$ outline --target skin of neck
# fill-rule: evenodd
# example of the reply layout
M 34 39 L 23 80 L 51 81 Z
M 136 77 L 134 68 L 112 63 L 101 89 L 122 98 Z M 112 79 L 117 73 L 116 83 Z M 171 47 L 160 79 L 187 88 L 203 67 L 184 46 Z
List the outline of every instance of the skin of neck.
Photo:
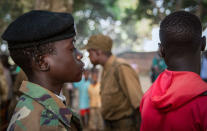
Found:
M 55 81 L 51 79 L 43 73 L 37 72 L 39 73 L 35 73 L 34 71 L 32 78 L 31 76 L 29 77 L 28 78 L 29 81 L 33 83 L 37 84 L 43 87 L 44 88 L 45 88 L 49 90 L 57 95 L 59 95 L 64 83 L 62 82 Z
M 104 54 L 103 54 L 99 57 L 101 57 L 100 60 L 100 65 L 105 66 L 106 63 L 110 57 L 111 56 L 108 56 Z
M 195 73 L 200 74 L 200 64 L 201 66 L 200 62 L 201 64 L 200 56 L 200 52 L 197 53 L 190 56 L 191 55 L 189 55 L 185 57 L 173 58 L 172 57 L 168 60 L 165 60 L 168 67 L 167 69 L 173 71 L 190 71 Z

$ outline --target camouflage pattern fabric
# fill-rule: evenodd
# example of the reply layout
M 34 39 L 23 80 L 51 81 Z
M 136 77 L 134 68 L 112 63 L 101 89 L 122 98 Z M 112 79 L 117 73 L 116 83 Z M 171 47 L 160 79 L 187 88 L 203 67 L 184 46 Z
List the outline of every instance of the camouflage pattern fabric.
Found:
M 15 111 L 13 115 L 9 125 L 7 131 L 28 131 L 64 131 L 69 130 L 76 131 L 81 130 L 79 118 L 75 115 L 73 115 L 73 112 L 63 104 L 63 103 L 55 94 L 48 90 L 40 86 L 33 83 L 27 81 L 23 81 L 22 86 L 21 84 L 20 90 L 23 94 L 20 98 L 15 109 Z

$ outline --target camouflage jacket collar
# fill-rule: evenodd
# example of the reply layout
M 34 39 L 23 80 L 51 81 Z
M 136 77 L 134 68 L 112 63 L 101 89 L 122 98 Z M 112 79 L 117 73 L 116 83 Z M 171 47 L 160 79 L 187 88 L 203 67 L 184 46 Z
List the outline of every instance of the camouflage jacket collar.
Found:
M 48 90 L 44 88 L 39 85 L 26 81 L 23 81 L 21 87 L 20 86 L 20 91 L 24 94 L 30 97 L 39 103 L 47 109 L 55 114 L 59 119 L 65 126 L 70 127 L 70 123 L 72 115 L 72 113 L 63 103 L 55 94 Z

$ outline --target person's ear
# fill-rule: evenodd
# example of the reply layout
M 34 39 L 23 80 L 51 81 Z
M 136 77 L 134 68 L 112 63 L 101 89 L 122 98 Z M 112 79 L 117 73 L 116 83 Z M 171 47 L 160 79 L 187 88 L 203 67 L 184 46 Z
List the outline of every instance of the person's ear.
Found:
M 36 60 L 36 63 L 40 71 L 41 71 L 45 72 L 49 70 L 50 68 L 49 62 L 47 61 L 46 56 L 40 56 L 39 55 L 38 60 Z
M 159 55 L 163 58 L 165 57 L 165 53 L 163 45 L 160 43 L 158 43 L 159 47 L 159 52 L 158 50 Z
M 206 46 L 206 37 L 204 35 L 201 39 L 201 51 L 204 51 Z

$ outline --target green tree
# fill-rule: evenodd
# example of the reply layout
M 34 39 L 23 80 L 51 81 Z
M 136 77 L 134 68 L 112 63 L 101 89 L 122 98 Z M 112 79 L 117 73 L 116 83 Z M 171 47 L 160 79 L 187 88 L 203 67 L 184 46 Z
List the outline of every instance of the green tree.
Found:
M 207 0 L 139 0 L 139 3 L 136 9 L 132 14 L 137 16 L 135 17 L 138 19 L 146 18 L 151 19 L 152 19 L 153 23 L 158 24 L 162 18 L 172 12 L 180 10 L 185 10 L 195 14 L 200 17 L 202 23 L 206 26 L 207 20 L 207 15 L 206 17 L 207 9 L 206 11 L 207 5 Z

